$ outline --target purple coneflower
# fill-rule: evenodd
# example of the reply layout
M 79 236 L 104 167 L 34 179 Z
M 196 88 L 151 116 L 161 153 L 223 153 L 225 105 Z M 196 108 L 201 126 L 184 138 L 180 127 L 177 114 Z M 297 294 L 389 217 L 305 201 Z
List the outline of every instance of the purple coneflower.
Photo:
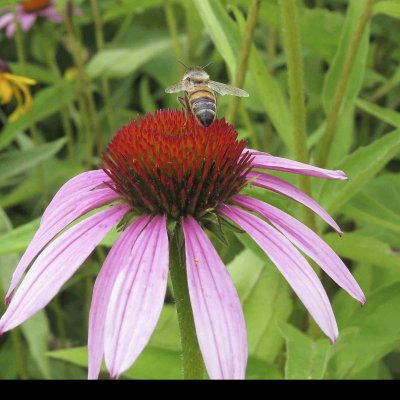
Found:
M 64 19 L 56 9 L 54 0 L 28 0 L 22 2 L 16 6 L 17 18 L 22 30 L 25 32 L 29 31 L 33 24 L 34 24 L 38 17 L 42 17 L 55 22 L 59 23 Z M 15 34 L 16 26 L 13 11 L 8 11 L 0 17 L 0 29 L 5 28 L 6 36 L 10 38 Z
M 112 228 L 119 223 L 122 232 L 109 253 L 95 283 L 89 319 L 89 378 L 98 378 L 103 357 L 112 377 L 117 377 L 132 365 L 151 337 L 162 309 L 166 292 L 172 236 L 181 234 L 182 252 L 186 263 L 187 283 L 198 342 L 209 377 L 213 379 L 244 379 L 247 360 L 247 338 L 243 313 L 236 290 L 224 265 L 204 230 L 204 225 L 211 219 L 236 225 L 249 234 L 278 268 L 326 335 L 334 342 L 339 334 L 329 299 L 316 274 L 299 250 L 317 262 L 334 281 L 362 304 L 365 300 L 363 293 L 346 267 L 333 250 L 310 229 L 288 214 L 264 202 L 240 193 L 245 186 L 252 185 L 264 188 L 291 198 L 312 209 L 339 233 L 340 229 L 330 216 L 313 200 L 294 186 L 276 177 L 253 169 L 275 170 L 330 179 L 346 180 L 344 172 L 322 169 L 245 148 L 245 141 L 238 141 L 236 131 L 223 120 L 216 120 L 210 128 L 203 127 L 180 111 L 158 111 L 119 129 L 103 156 L 103 169 L 82 173 L 66 183 L 55 196 L 45 211 L 38 230 L 16 269 L 7 294 L 8 308 L 0 321 L 0 333 L 16 327 L 48 303 Z M 100 211 L 71 226 L 76 219 L 95 209 Z M 29 270 L 14 294 L 14 290 L 29 266 Z M 169 227 L 175 224 L 174 234 Z

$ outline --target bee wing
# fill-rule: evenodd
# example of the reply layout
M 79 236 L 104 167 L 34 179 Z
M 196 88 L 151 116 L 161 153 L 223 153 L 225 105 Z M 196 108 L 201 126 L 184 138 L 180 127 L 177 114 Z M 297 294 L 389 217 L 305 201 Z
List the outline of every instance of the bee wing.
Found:
M 165 92 L 168 93 L 175 93 L 188 90 L 187 89 L 187 82 L 183 81 L 176 84 L 170 86 L 165 89 Z
M 213 81 L 209 81 L 208 86 L 213 90 L 223 96 L 226 95 L 231 95 L 241 97 L 247 97 L 250 95 L 245 91 L 243 90 L 230 85 L 225 84 L 218 82 Z

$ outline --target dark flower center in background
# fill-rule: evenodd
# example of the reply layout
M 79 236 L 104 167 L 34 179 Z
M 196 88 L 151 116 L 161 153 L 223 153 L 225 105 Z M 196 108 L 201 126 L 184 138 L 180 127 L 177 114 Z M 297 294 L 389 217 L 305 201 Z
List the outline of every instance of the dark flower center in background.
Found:
M 0 73 L 4 72 L 8 73 L 12 72 L 11 71 L 7 64 L 4 60 L 0 58 Z
M 33 12 L 44 9 L 51 5 L 51 1 L 49 0 L 26 0 L 28 1 L 23 1 L 22 6 L 23 11 L 27 13 L 32 12 Z
M 216 120 L 210 128 L 203 128 L 191 115 L 188 119 L 182 111 L 159 111 L 154 114 L 147 114 L 144 119 L 140 118 L 121 128 L 110 142 L 102 159 L 102 166 L 113 182 L 113 189 L 127 202 L 132 205 L 133 210 L 143 213 L 156 214 L 166 214 L 174 218 L 191 214 L 199 219 L 208 212 L 212 212 L 219 204 L 227 202 L 246 185 L 246 176 L 249 169 L 251 155 L 245 151 L 246 142 L 237 138 L 237 132 L 223 120 Z

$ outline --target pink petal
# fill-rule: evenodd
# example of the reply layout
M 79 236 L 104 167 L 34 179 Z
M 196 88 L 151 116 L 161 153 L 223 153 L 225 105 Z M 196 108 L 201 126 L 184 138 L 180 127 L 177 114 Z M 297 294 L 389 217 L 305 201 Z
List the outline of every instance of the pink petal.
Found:
M 84 190 L 81 186 L 80 191 L 76 192 L 75 191 L 66 193 L 64 187 L 69 184 L 70 180 L 60 190 L 56 195 L 46 210 L 42 218 L 40 226 L 21 259 L 13 275 L 6 297 L 6 303 L 8 303 L 13 292 L 18 283 L 31 262 L 48 243 L 60 232 L 76 219 L 90 211 L 102 206 L 118 198 L 118 195 L 112 189 L 105 187 L 101 189 L 87 190 L 93 187 L 93 183 Z M 63 191 L 65 195 L 61 197 L 57 194 Z M 79 185 L 74 185 L 75 189 Z
M 55 296 L 62 286 L 74 273 L 113 226 L 129 211 L 129 207 L 125 205 L 119 205 L 103 211 L 82 221 L 58 237 L 43 251 L 35 261 L 16 292 L 0 322 L 0 333 L 10 330 L 23 322 L 46 305 Z
M 14 35 L 16 30 L 16 26 L 14 21 L 12 21 L 6 26 L 6 30 L 5 30 L 7 38 L 12 38 Z
M 14 18 L 13 13 L 6 13 L 0 17 L 0 29 L 2 29 L 11 22 L 12 22 Z
M 240 302 L 236 290 L 224 265 L 207 236 L 193 217 L 187 216 L 182 222 L 185 239 L 186 257 L 189 291 L 198 341 L 208 373 L 211 379 L 244 379 L 248 354 L 245 322 Z
M 37 15 L 48 19 L 54 22 L 60 23 L 63 19 L 62 15 L 60 15 L 56 8 L 57 7 L 51 6 L 37 12 Z
M 330 337 L 332 342 L 335 342 L 338 335 L 338 329 L 331 305 L 325 291 L 313 269 L 295 247 L 291 244 L 289 240 L 274 228 L 255 216 L 245 211 L 231 206 L 225 205 L 219 208 L 219 213 L 230 219 L 237 224 L 250 235 L 255 242 L 260 246 L 271 260 L 277 267 L 301 300 L 323 332 Z
M 131 366 L 142 351 L 151 337 L 160 315 L 163 306 L 167 285 L 169 257 L 168 239 L 165 216 L 155 216 L 142 232 L 134 244 L 128 262 L 116 278 L 110 297 L 106 316 L 104 345 L 105 361 L 111 377 L 115 378 Z
M 116 279 L 118 275 L 123 269 L 128 267 L 132 257 L 131 251 L 138 237 L 151 218 L 148 216 L 140 216 L 124 230 L 111 249 L 105 261 L 95 282 L 89 318 L 89 325 L 88 348 L 89 358 L 88 379 L 97 379 L 100 372 L 104 349 L 104 329 L 107 309 L 111 293 Z
M 312 176 L 328 179 L 346 180 L 347 178 L 346 174 L 342 171 L 338 170 L 329 170 L 316 167 L 306 164 L 284 158 L 273 156 L 269 154 L 256 151 L 249 149 L 244 150 L 249 152 L 255 157 L 251 163 L 252 168 L 260 168 L 279 171 Z
M 82 173 L 72 178 L 63 185 L 55 195 L 50 203 L 44 212 L 42 218 L 42 223 L 46 218 L 47 214 L 49 214 L 53 209 L 58 207 L 59 200 L 66 201 L 69 197 L 74 197 L 77 192 L 90 191 L 100 186 L 105 187 L 104 183 L 109 183 L 110 179 L 107 175 L 103 170 L 93 170 L 86 172 Z
M 247 175 L 247 179 L 254 179 L 249 183 L 252 185 L 268 189 L 277 193 L 284 195 L 297 201 L 309 208 L 317 214 L 334 229 L 341 235 L 342 233 L 340 228 L 333 219 L 317 202 L 293 185 L 281 179 L 271 175 L 260 172 L 250 171 Z
M 20 12 L 18 16 L 20 26 L 23 31 L 26 32 L 30 29 L 36 20 L 37 17 L 35 13 L 30 13 Z
M 333 280 L 353 297 L 364 305 L 365 297 L 361 289 L 354 278 L 340 258 L 336 254 L 316 233 L 296 219 L 282 211 L 257 199 L 241 195 L 236 195 L 233 200 L 235 204 L 256 212 L 268 220 L 277 228 L 294 244 L 302 251 L 318 263 L 321 267 Z

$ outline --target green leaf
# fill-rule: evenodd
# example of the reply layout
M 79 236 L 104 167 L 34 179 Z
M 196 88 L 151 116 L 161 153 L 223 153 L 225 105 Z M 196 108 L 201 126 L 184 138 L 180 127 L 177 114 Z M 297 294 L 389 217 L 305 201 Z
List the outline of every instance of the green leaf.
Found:
M 314 341 L 304 334 L 292 326 L 287 324 L 283 324 L 281 330 L 286 342 L 287 352 L 285 368 L 285 379 L 323 379 L 326 370 L 331 347 L 328 339 L 321 339 L 317 341 Z
M 135 13 L 139 14 L 148 9 L 162 5 L 162 0 L 147 0 L 144 4 L 143 0 L 120 0 L 117 2 L 107 2 L 105 8 L 102 12 L 102 21 L 110 21 L 117 18 L 125 17 L 130 14 Z
M 178 351 L 157 348 L 148 345 L 139 357 L 132 368 L 123 373 L 122 376 L 134 379 L 181 379 L 182 375 L 180 355 Z M 78 347 L 76 348 L 60 350 L 49 352 L 48 356 L 52 358 L 69 362 L 87 368 L 88 362 L 87 347 Z M 104 365 L 101 371 L 106 372 Z
M 56 83 L 59 78 L 53 72 L 48 69 L 35 64 L 27 63 L 24 65 L 15 62 L 10 64 L 11 69 L 15 75 L 26 76 L 37 81 L 51 84 Z
M 44 162 L 43 165 L 44 178 L 49 192 L 51 194 L 55 193 L 67 180 L 80 173 L 84 170 L 82 166 L 74 160 L 68 161 L 64 159 L 57 159 L 53 158 Z M 6 208 L 24 202 L 41 193 L 40 177 L 38 176 L 37 171 L 33 170 L 27 177 L 10 191 L 0 198 L 0 207 Z
M 7 232 L 0 235 L 0 255 L 10 254 L 24 251 L 27 247 L 32 238 L 36 231 L 39 226 L 40 218 L 38 218 Z
M 357 99 L 356 104 L 359 108 L 363 110 L 381 120 L 399 129 L 400 127 L 400 113 L 395 111 L 391 109 L 382 107 L 370 102 L 361 99 Z
M 141 66 L 153 58 L 171 48 L 171 39 L 167 37 L 161 37 L 157 40 L 146 40 L 142 43 L 138 43 L 130 48 L 120 48 L 103 50 L 99 52 L 92 58 L 87 67 L 88 76 L 92 79 L 99 77 L 119 78 L 130 75 Z
M 348 320 L 348 324 L 345 328 L 341 327 L 339 338 L 337 342 L 332 348 L 332 355 L 329 365 L 329 377 L 340 379 L 355 375 L 373 363 L 378 361 L 392 350 L 397 347 L 400 341 L 400 316 L 399 312 L 400 292 L 400 283 L 396 283 L 384 287 L 377 290 L 368 296 L 366 305 L 361 309 L 357 307 L 353 314 Z
M 50 334 L 49 323 L 44 311 L 42 310 L 31 317 L 25 322 L 21 326 L 22 331 L 27 341 L 30 352 L 33 358 L 37 364 L 45 379 L 50 379 L 51 377 L 49 362 L 46 356 L 48 345 L 48 341 Z
M 247 327 L 248 337 L 249 354 L 261 360 L 273 362 L 278 354 L 283 344 L 283 340 L 278 325 L 289 318 L 292 310 L 291 294 L 288 286 L 285 281 L 276 269 L 276 267 L 269 262 L 265 255 L 261 259 L 248 249 L 241 253 L 229 264 L 228 269 L 239 295 L 244 313 Z
M 28 150 L 16 151 L 11 151 L 0 156 L 0 182 L 19 174 L 28 171 L 33 167 L 48 159 L 53 156 L 62 148 L 66 141 L 64 137 L 53 142 L 47 143 Z
M 0 149 L 2 149 L 8 145 L 16 136 L 19 132 L 25 130 L 32 124 L 43 120 L 70 104 L 77 97 L 77 90 L 74 82 L 66 81 L 62 81 L 48 88 L 40 90 L 37 95 L 34 95 L 32 109 L 27 113 L 18 118 L 15 122 L 8 123 L 2 131 L 0 137 Z
M 285 97 L 280 85 L 270 73 L 264 61 L 255 46 L 253 44 L 250 56 L 248 69 L 258 97 L 265 109 L 276 129 L 279 135 L 289 149 L 292 150 L 291 121 L 286 97 Z M 223 58 L 230 72 L 231 77 L 235 76 L 240 50 L 242 35 L 240 29 L 229 16 L 221 3 L 217 1 L 201 0 L 193 0 L 193 1 L 204 24 L 207 29 L 216 48 Z
M 349 106 L 348 108 L 342 111 L 341 117 L 338 123 L 337 129 L 335 134 L 335 138 L 330 148 L 327 164 L 328 168 L 331 166 L 336 165 L 340 162 L 349 154 L 351 147 L 353 143 L 354 133 L 354 106 Z
M 400 233 L 400 216 L 388 208 L 381 202 L 363 193 L 360 193 L 348 203 L 342 207 L 341 211 L 350 218 L 360 222 L 360 221 L 380 227 L 393 230 L 395 232 Z
M 320 197 L 320 202 L 332 213 L 338 210 L 367 184 L 400 150 L 400 130 L 396 130 L 391 133 L 387 134 L 366 147 L 361 147 L 341 162 L 336 168 L 345 171 L 349 178 L 348 182 L 338 181 L 325 181 L 322 187 L 322 191 Z
M 348 7 L 345 20 L 339 41 L 339 47 L 327 74 L 325 80 L 323 92 L 323 102 L 326 113 L 329 113 L 336 88 L 341 76 L 344 64 L 350 44 L 362 13 L 365 7 L 365 2 L 357 0 L 351 0 Z M 369 23 L 367 23 L 357 53 L 345 93 L 343 100 L 342 109 L 347 109 L 355 99 L 361 89 L 366 69 L 367 59 L 369 44 Z
M 375 4 L 374 5 L 373 10 L 373 14 L 376 15 L 382 14 L 385 15 L 395 18 L 400 18 L 400 4 L 393 1 L 380 1 Z
M 300 22 L 301 42 L 304 47 L 308 49 L 312 49 L 315 53 L 325 61 L 330 63 L 336 53 L 338 46 L 338 34 L 344 23 L 344 18 L 342 14 L 338 12 L 331 11 L 325 8 L 313 8 L 311 9 L 304 7 L 301 14 Z
M 385 268 L 394 268 L 398 269 L 400 274 L 400 254 L 392 251 L 389 245 L 375 238 L 364 236 L 356 232 L 346 233 L 341 237 L 333 233 L 324 235 L 324 240 L 342 257 L 347 258 L 352 260 Z

